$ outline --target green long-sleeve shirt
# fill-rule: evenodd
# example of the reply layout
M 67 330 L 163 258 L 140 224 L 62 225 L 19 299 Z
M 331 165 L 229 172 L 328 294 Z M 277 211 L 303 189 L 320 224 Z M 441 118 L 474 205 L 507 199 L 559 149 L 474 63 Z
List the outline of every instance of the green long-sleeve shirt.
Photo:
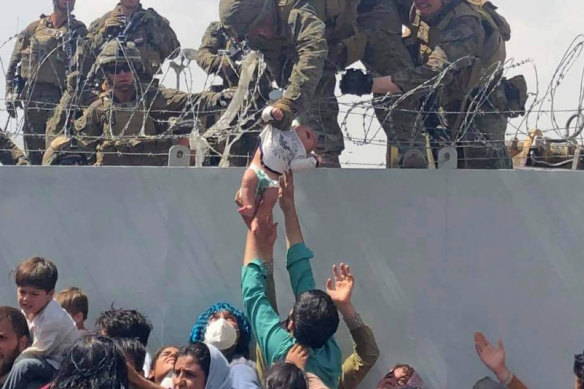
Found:
M 268 365 L 284 360 L 289 350 L 297 342 L 280 324 L 279 317 L 270 304 L 267 294 L 266 272 L 263 263 L 260 259 L 255 259 L 242 269 L 242 296 L 246 313 L 251 322 L 252 329 Z M 321 349 L 310 349 L 310 356 L 306 367 L 306 371 L 313 373 L 319 377 L 328 388 L 337 388 L 341 374 L 341 351 L 334 337 L 331 337 Z M 315 289 L 315 284 L 311 267 L 309 260 L 313 257 L 313 253 L 302 243 L 293 246 L 288 250 L 287 261 L 287 267 L 293 291 L 296 297 L 306 291 Z

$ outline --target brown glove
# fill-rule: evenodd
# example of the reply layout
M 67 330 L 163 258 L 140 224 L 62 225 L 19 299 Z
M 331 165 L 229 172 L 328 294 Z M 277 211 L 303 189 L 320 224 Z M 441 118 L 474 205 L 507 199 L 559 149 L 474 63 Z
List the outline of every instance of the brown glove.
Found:
M 284 117 L 279 121 L 274 121 L 270 124 L 281 130 L 289 130 L 291 126 L 293 120 L 297 113 L 296 107 L 294 102 L 289 99 L 285 98 L 281 98 L 271 105 L 273 108 L 280 109 L 284 113 Z

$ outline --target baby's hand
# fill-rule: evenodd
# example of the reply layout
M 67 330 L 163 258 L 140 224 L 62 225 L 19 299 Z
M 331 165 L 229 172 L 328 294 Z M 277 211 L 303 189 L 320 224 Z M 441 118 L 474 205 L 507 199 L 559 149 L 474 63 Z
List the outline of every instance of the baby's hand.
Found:
M 271 115 L 275 121 L 281 121 L 284 117 L 284 115 L 283 111 L 277 108 L 272 108 L 271 113 Z

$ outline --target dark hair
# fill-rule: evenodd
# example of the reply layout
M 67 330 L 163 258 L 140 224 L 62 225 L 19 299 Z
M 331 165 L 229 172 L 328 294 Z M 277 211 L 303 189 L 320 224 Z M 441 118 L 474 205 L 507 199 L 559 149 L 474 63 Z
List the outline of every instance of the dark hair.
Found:
M 63 290 L 59 292 L 55 295 L 55 299 L 69 314 L 75 315 L 81 313 L 83 314 L 83 319 L 87 321 L 88 313 L 88 298 L 86 294 L 80 289 L 75 287 L 71 287 Z
M 281 362 L 271 366 L 266 373 L 264 381 L 265 389 L 307 389 L 308 387 L 307 380 L 304 372 L 295 365 L 291 363 Z
M 578 384 L 580 388 L 582 388 L 582 384 L 584 381 L 584 352 L 583 354 L 579 354 L 575 355 L 574 360 L 574 368 L 573 366 L 574 373 L 578 381 Z
M 205 385 L 209 375 L 211 359 L 211 355 L 209 349 L 205 343 L 199 342 L 195 342 L 197 343 L 190 344 L 181 348 L 178 355 L 177 359 L 184 356 L 188 356 L 192 357 L 199 366 L 205 375 Z
M 19 340 L 23 337 L 27 337 L 30 341 L 30 335 L 28 325 L 26 319 L 22 313 L 18 310 L 12 307 L 4 306 L 0 306 L 0 320 L 8 320 L 11 324 L 12 328 L 16 335 Z
M 34 287 L 45 291 L 48 293 L 54 290 L 58 279 L 58 272 L 54 263 L 43 258 L 38 257 L 34 257 L 20 263 L 15 272 L 15 282 L 18 287 Z
M 133 362 L 133 366 L 137 372 L 141 372 L 143 369 L 146 356 L 146 349 L 142 343 L 136 338 L 133 339 L 129 338 L 114 338 L 113 340 L 123 353 L 126 359 L 132 359 L 127 362 Z
M 61 365 L 50 389 L 77 389 L 81 388 L 94 389 L 128 389 L 128 374 L 125 359 L 121 352 L 112 339 L 104 336 L 95 336 L 91 335 L 80 338 L 64 353 Z
M 145 346 L 147 346 L 149 336 L 152 329 L 152 325 L 147 318 L 136 310 L 125 310 L 112 308 L 112 309 L 101 313 L 97 318 L 95 325 L 98 330 L 104 331 L 106 335 L 115 338 L 137 338 Z
M 296 340 L 302 345 L 317 349 L 322 347 L 336 332 L 339 324 L 339 318 L 337 309 L 329 295 L 320 290 L 310 290 L 299 295 L 293 309 L 292 318 L 294 322 L 293 334 Z
M 249 321 L 243 312 L 227 302 L 219 302 L 209 308 L 204 312 L 199 315 L 194 326 L 193 326 L 190 337 L 190 342 L 192 343 L 204 341 L 204 336 L 211 317 L 218 312 L 225 311 L 231 314 L 236 318 L 239 329 L 239 338 L 236 346 L 233 352 L 233 356 L 242 356 L 249 360 L 249 344 L 251 340 L 251 327 Z
M 167 345 L 162 347 L 156 351 L 152 358 L 151 368 L 152 372 L 156 367 L 156 364 L 162 353 L 166 350 L 170 348 L 174 348 L 178 350 L 179 350 L 179 348 L 175 346 L 171 345 Z

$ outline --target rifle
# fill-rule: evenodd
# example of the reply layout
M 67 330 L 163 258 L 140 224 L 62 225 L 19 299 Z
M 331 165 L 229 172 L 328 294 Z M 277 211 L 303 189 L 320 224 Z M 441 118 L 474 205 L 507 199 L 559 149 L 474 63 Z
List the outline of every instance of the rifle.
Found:
M 64 38 L 64 46 L 67 57 L 66 76 L 66 80 L 73 72 L 74 63 L 73 52 L 73 47 L 72 43 L 73 37 L 72 25 L 71 20 L 72 18 L 70 1 L 67 1 L 67 32 Z M 67 119 L 64 130 L 64 135 L 68 138 L 70 138 L 70 125 L 69 121 L 71 114 L 71 107 L 69 107 L 67 111 Z

